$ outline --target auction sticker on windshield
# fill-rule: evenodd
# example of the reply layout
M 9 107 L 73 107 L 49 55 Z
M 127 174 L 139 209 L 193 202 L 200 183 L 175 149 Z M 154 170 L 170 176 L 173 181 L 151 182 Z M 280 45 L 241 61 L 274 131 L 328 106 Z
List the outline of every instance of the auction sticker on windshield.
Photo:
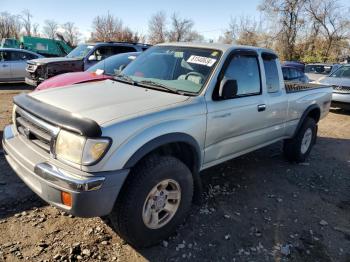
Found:
M 212 67 L 216 61 L 217 60 L 212 58 L 199 56 L 191 55 L 187 61 L 188 63 L 192 63 L 196 64 L 205 65 L 209 67 Z

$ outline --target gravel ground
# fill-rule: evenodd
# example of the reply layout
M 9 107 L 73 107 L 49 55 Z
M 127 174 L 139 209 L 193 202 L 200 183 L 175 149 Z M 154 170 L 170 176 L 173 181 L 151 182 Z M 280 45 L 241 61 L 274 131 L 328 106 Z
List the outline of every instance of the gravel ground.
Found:
M 205 198 L 201 206 L 195 206 L 187 220 L 171 238 L 152 248 L 136 250 L 123 241 L 108 225 L 108 220 L 99 218 L 86 219 L 76 218 L 47 205 L 29 190 L 16 176 L 0 154 L 0 261 L 180 261 L 184 260 L 203 261 L 350 261 L 350 112 L 332 110 L 328 117 L 320 122 L 318 140 L 307 163 L 297 165 L 288 163 L 281 154 L 281 142 L 207 170 L 202 174 L 205 191 Z M 30 89 L 18 86 L 0 86 L 0 133 L 10 120 L 12 95 Z

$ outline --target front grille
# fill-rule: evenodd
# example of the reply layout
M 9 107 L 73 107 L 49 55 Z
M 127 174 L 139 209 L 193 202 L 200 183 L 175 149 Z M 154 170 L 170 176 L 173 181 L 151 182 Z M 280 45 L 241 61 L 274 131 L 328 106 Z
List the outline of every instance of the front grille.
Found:
M 346 86 L 331 86 L 333 87 L 333 91 L 336 93 L 343 93 L 350 94 L 350 87 Z
M 55 137 L 58 134 L 59 128 L 52 125 L 34 116 L 29 113 L 18 107 L 17 106 L 16 113 L 16 126 L 19 133 L 24 136 L 33 143 L 44 150 L 49 153 L 50 151 L 51 145 L 53 145 Z

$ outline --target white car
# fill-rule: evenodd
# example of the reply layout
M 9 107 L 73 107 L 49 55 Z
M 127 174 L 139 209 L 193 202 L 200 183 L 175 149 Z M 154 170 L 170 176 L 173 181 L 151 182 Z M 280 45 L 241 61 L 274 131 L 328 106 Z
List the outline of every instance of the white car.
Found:
M 0 82 L 24 82 L 26 73 L 27 60 L 42 58 L 42 56 L 33 52 L 21 49 L 7 48 L 0 48 Z

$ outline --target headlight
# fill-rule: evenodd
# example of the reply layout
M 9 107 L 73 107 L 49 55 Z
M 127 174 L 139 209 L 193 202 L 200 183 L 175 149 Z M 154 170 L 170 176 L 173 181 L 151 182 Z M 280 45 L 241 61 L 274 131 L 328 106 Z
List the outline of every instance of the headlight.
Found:
M 57 138 L 55 152 L 57 159 L 60 159 L 72 162 L 78 164 L 89 165 L 99 160 L 104 154 L 108 148 L 111 140 L 105 138 L 97 139 L 89 139 L 82 136 L 65 131 L 61 130 Z

